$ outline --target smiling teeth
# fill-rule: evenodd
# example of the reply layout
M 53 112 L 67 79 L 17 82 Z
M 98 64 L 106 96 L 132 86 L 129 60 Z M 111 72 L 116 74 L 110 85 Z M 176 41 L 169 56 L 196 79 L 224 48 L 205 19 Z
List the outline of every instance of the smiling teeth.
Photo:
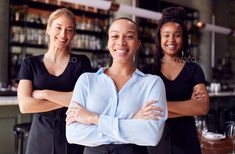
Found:
M 59 41 L 63 42 L 67 41 L 63 39 L 58 39 Z
M 115 52 L 119 53 L 123 54 L 121 53 L 126 53 L 126 50 L 115 50 Z
M 171 48 L 175 48 L 177 46 L 173 45 L 169 45 L 166 47 Z

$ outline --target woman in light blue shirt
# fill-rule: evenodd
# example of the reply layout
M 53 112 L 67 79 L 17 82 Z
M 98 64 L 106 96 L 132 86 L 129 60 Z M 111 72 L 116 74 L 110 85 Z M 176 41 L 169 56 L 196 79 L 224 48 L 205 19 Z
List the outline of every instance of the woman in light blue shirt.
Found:
M 153 75 L 143 73 L 136 68 L 134 60 L 135 55 L 140 45 L 140 41 L 138 37 L 138 29 L 135 22 L 127 18 L 117 18 L 111 25 L 108 32 L 108 47 L 113 60 L 111 67 L 101 68 L 95 73 L 85 73 L 81 75 L 76 84 L 74 89 L 73 94 L 67 114 L 66 123 L 67 121 L 66 131 L 66 135 L 68 142 L 86 146 L 83 154 L 111 154 L 115 153 L 126 154 L 143 154 L 147 153 L 145 146 L 156 146 L 161 137 L 165 122 L 167 118 L 167 109 L 165 92 L 165 88 L 163 82 L 160 77 Z

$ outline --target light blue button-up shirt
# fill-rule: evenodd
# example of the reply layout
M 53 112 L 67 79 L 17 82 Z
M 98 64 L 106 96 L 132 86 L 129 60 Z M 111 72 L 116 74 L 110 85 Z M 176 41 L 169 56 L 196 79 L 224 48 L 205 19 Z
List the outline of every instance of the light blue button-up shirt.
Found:
M 137 69 L 133 74 L 131 79 L 129 79 L 119 92 L 112 79 L 104 73 L 105 68 L 101 68 L 95 73 L 85 73 L 80 76 L 75 86 L 70 106 L 76 106 L 76 103 L 79 103 L 88 110 L 100 114 L 98 125 L 88 125 L 76 122 L 66 126 L 66 135 L 68 142 L 88 146 L 97 146 L 105 144 L 131 144 L 155 146 L 159 141 L 161 137 L 166 119 L 167 119 L 167 105 L 165 93 L 165 87 L 161 78 L 157 76 L 143 73 Z M 141 109 L 145 102 L 150 100 L 157 100 L 159 101 L 155 104 L 163 109 L 163 116 L 158 120 L 152 120 L 132 119 L 135 113 Z

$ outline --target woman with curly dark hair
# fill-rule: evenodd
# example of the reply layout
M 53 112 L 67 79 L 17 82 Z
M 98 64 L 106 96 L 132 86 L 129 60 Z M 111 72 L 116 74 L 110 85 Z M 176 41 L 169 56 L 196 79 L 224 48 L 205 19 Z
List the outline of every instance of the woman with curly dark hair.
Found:
M 201 115 L 205 115 L 208 113 L 209 105 L 209 99 L 205 84 L 205 79 L 204 74 L 200 66 L 196 64 L 190 52 L 190 47 L 188 41 L 188 34 L 185 22 L 187 18 L 186 11 L 181 7 L 170 7 L 163 10 L 163 16 L 159 23 L 157 30 L 156 47 L 157 51 L 156 52 L 154 64 L 144 67 L 144 72 L 155 74 L 159 75 L 163 80 L 166 88 L 166 92 L 168 108 L 168 118 L 163 135 L 159 144 L 155 147 L 149 147 L 149 154 L 201 154 L 200 146 L 193 116 Z

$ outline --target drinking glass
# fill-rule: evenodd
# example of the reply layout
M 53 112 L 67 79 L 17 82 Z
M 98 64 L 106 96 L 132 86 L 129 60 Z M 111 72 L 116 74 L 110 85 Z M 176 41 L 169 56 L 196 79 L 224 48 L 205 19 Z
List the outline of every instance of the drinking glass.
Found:
M 206 119 L 203 117 L 204 118 L 200 117 L 197 117 L 195 120 L 195 122 L 198 133 L 202 134 L 207 132 L 208 131 Z
M 234 123 L 230 123 L 227 128 L 227 135 L 230 139 L 231 137 L 233 149 L 231 153 L 228 154 L 235 154 L 235 121 Z

